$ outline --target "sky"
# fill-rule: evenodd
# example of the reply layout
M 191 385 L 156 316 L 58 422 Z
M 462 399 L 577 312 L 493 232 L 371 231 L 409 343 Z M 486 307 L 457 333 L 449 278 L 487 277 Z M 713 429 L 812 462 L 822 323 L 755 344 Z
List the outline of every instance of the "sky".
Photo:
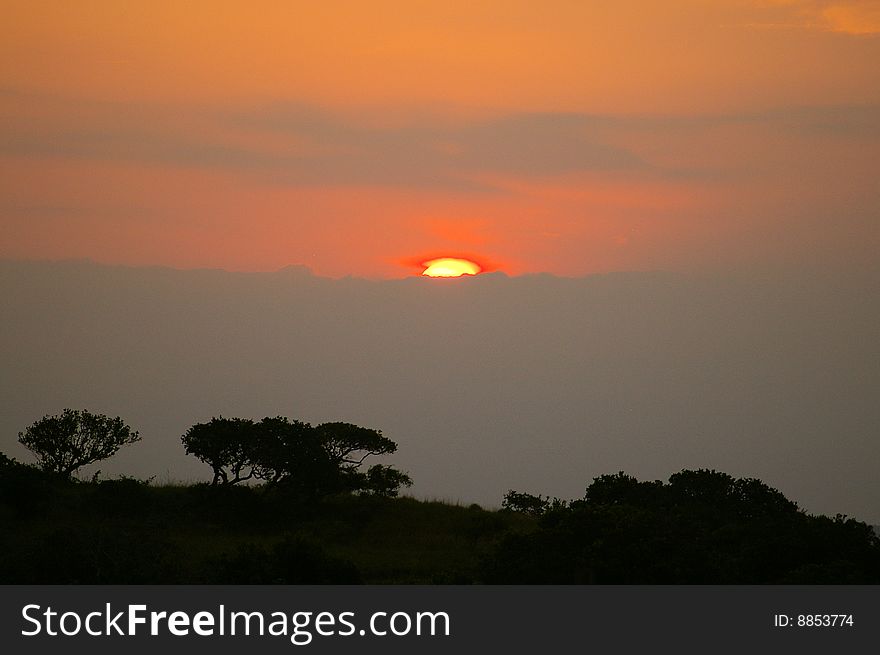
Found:
M 21 260 L 87 258 L 102 263 L 262 271 L 303 264 L 319 275 L 396 278 L 419 273 L 419 262 L 439 256 L 469 256 L 489 270 L 574 276 L 619 270 L 853 269 L 874 267 L 880 242 L 876 164 L 880 144 L 880 2 L 791 0 L 624 0 L 615 3 L 486 1 L 264 2 L 6 2 L 0 34 L 0 258 Z
M 250 2 L 5 1 L 0 34 L 0 450 L 29 461 L 14 437 L 35 419 L 70 406 L 126 418 L 145 439 L 100 469 L 168 481 L 205 479 L 207 473 L 182 453 L 178 438 L 189 425 L 218 415 L 351 422 L 382 430 L 402 446 L 394 461 L 413 475 L 415 495 L 497 505 L 507 489 L 577 498 L 593 476 L 624 470 L 643 479 L 663 479 L 683 468 L 712 468 L 767 481 L 813 512 L 846 513 L 880 524 L 878 462 L 880 376 L 876 331 L 880 316 L 880 0 L 549 0 Z M 421 278 L 422 262 L 449 257 L 470 258 L 485 273 L 456 281 Z

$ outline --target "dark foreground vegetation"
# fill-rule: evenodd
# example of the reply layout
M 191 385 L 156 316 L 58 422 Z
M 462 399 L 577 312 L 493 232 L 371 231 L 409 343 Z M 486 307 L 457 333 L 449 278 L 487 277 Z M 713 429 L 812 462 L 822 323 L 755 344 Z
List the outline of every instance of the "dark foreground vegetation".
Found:
M 0 475 L 0 583 L 101 583 L 228 583 L 232 584 L 307 583 L 468 583 L 478 580 L 481 557 L 490 553 L 492 545 L 507 531 L 526 529 L 533 521 L 523 515 L 374 495 L 338 495 L 307 502 L 283 489 L 242 486 L 152 486 L 132 479 L 80 482 L 55 479 L 34 469 L 7 465 Z
M 226 584 L 445 583 L 612 583 L 829 584 L 880 583 L 880 541 L 871 526 L 846 517 L 809 516 L 779 492 L 755 479 L 737 479 L 714 470 L 682 471 L 666 481 L 641 482 L 622 473 L 595 478 L 581 500 L 565 501 L 511 491 L 498 511 L 396 497 L 409 476 L 389 466 L 375 465 L 362 472 L 361 465 L 370 455 L 394 453 L 396 445 L 376 431 L 338 422 L 313 427 L 283 418 L 261 420 L 217 419 L 191 427 L 182 438 L 185 449 L 213 468 L 213 484 L 161 486 L 129 478 L 81 481 L 72 475 L 81 466 L 109 457 L 120 447 L 138 441 L 138 435 L 118 420 L 69 410 L 57 417 L 44 417 L 19 437 L 36 456 L 38 466 L 25 465 L 0 454 L 0 583 L 53 584 L 221 583 Z
M 63 479 L 5 459 L 0 467 L 0 583 L 232 583 L 237 584 L 292 583 L 880 583 L 880 545 L 870 526 L 850 519 L 808 516 L 760 482 L 736 480 L 712 471 L 683 471 L 666 484 L 639 482 L 622 475 L 601 477 L 589 487 L 585 500 L 523 510 L 518 506 L 500 511 L 372 495 L 335 495 L 308 502 L 281 489 L 243 486 L 154 486 L 132 479 L 80 482 Z

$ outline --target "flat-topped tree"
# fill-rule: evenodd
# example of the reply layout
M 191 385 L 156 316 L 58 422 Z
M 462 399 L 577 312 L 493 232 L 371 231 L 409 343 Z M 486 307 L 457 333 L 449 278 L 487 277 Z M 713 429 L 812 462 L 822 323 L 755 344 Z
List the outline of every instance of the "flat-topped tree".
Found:
M 140 441 L 139 433 L 133 430 L 119 417 L 112 418 L 84 410 L 64 409 L 60 415 L 46 416 L 34 423 L 18 436 L 18 441 L 34 454 L 43 470 L 69 479 L 78 468 L 112 457 L 122 446 Z
M 382 455 L 396 453 L 397 446 L 395 442 L 382 435 L 381 431 L 342 422 L 322 423 L 315 428 L 320 440 L 331 459 L 341 468 L 349 470 L 359 468 L 366 458 L 372 455 Z
M 267 485 L 289 488 L 307 497 L 343 492 L 362 492 L 388 496 L 397 495 L 399 487 L 412 485 L 409 476 L 389 466 L 375 465 L 365 472 L 359 470 L 368 456 L 392 454 L 397 448 L 396 444 L 376 430 L 345 423 L 326 423 L 314 427 L 307 423 L 282 417 L 267 417 L 258 422 L 247 419 L 213 419 L 209 422 L 194 425 L 181 437 L 186 451 L 211 466 L 214 473 L 213 484 L 234 484 L 252 479 L 264 480 Z

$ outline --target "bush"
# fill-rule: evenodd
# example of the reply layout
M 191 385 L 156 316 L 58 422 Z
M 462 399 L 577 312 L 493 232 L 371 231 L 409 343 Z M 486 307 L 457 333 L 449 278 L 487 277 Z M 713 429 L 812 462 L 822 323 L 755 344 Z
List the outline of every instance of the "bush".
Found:
M 0 452 L 0 505 L 6 506 L 12 513 L 15 518 L 32 518 L 38 516 L 51 501 L 58 491 L 58 487 L 65 486 L 64 481 L 43 472 L 35 467 L 22 464 Z
M 697 470 L 673 474 L 668 483 L 642 482 L 623 474 L 597 477 L 587 489 L 584 499 L 550 509 L 541 497 L 518 494 L 511 497 L 514 505 L 540 516 L 536 531 L 505 536 L 481 568 L 485 583 L 542 583 L 671 584 L 880 583 L 880 542 L 869 525 L 850 519 L 808 516 L 778 491 L 755 479 L 737 479 L 717 471 Z

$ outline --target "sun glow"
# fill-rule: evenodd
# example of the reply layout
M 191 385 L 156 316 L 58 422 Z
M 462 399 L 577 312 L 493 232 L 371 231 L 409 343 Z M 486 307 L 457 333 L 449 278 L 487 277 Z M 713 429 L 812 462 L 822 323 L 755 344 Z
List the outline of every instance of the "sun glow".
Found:
M 465 275 L 475 275 L 481 272 L 482 268 L 474 262 L 466 259 L 450 258 L 440 258 L 423 262 L 424 270 L 421 275 L 431 277 L 459 277 Z

